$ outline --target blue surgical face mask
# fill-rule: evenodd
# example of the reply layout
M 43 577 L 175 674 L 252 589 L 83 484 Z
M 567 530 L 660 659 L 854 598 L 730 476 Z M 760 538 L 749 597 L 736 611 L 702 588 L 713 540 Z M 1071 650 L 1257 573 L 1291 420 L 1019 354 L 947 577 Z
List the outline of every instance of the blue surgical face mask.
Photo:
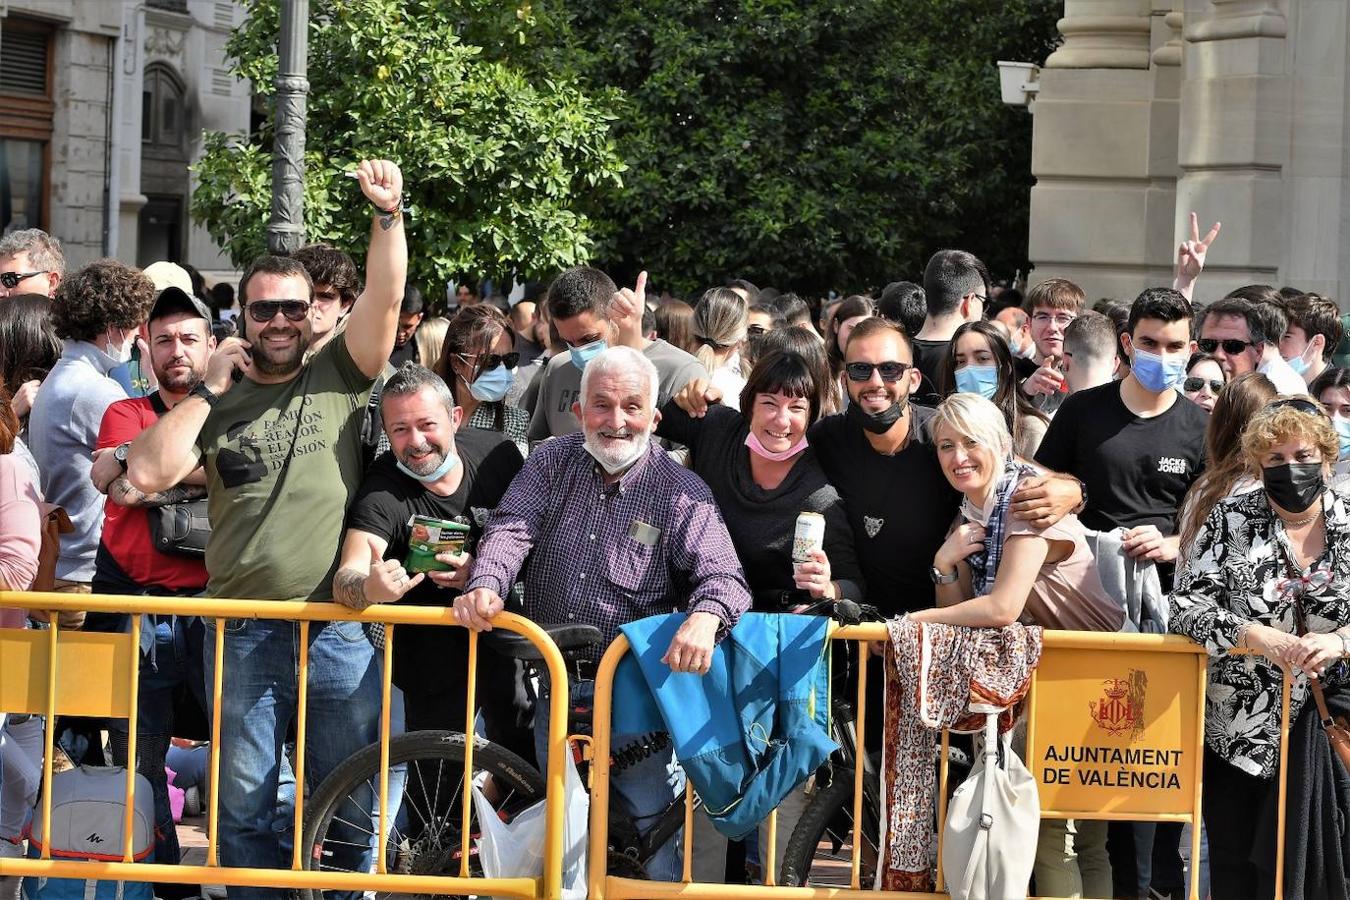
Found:
M 997 392 L 999 381 L 998 370 L 996 366 L 990 365 L 982 366 L 968 365 L 954 371 L 957 392 L 978 394 L 991 401 Z
M 1179 386 L 1185 377 L 1186 356 L 1182 354 L 1166 357 L 1135 348 L 1131 362 L 1131 371 L 1142 386 L 1149 392 L 1158 393 Z
M 1331 420 L 1339 440 L 1339 459 L 1344 460 L 1350 458 L 1350 419 L 1344 418 L 1340 416 L 1334 416 Z
M 433 483 L 446 475 L 458 462 L 458 457 L 448 452 L 443 461 L 437 469 L 430 473 L 425 475 L 418 474 L 407 467 L 401 460 L 396 458 L 396 465 L 399 470 L 410 477 L 422 483 Z
M 1300 355 L 1297 355 L 1285 361 L 1295 373 L 1301 376 L 1305 374 L 1310 367 L 1310 363 Z
M 504 365 L 500 364 L 494 368 L 481 373 L 469 386 L 470 392 L 473 397 L 481 402 L 498 402 L 504 399 L 514 381 L 513 372 Z
M 571 361 L 577 369 L 583 371 L 589 361 L 607 348 L 607 342 L 602 338 L 579 347 L 568 345 Z

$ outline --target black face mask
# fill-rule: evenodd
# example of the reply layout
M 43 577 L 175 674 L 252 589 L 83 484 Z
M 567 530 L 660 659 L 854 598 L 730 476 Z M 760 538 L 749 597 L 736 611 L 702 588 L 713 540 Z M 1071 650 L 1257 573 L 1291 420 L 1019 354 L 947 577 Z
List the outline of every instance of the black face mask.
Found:
M 1301 513 L 1308 509 L 1323 493 L 1325 486 L 1322 462 L 1312 463 L 1289 463 L 1262 469 L 1262 479 L 1265 490 L 1270 500 L 1283 509 L 1293 513 Z
M 859 425 L 870 433 L 879 435 L 887 432 L 904 415 L 909 398 L 905 398 L 879 413 L 873 414 L 865 412 L 857 401 L 850 402 L 846 414 L 849 420 Z

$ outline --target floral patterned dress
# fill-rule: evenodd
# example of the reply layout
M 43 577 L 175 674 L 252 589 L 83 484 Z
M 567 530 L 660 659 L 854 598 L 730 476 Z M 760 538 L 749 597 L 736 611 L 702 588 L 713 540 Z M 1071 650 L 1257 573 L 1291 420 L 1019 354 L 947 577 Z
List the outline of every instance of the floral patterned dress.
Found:
M 1169 630 L 1204 644 L 1211 655 L 1206 702 L 1205 733 L 1208 747 L 1239 769 L 1253 776 L 1273 778 L 1278 764 L 1282 671 L 1259 655 L 1230 656 L 1226 651 L 1238 645 L 1239 631 L 1246 623 L 1256 623 L 1296 634 L 1295 608 L 1288 582 L 1293 574 L 1307 579 L 1301 600 L 1310 632 L 1331 632 L 1350 622 L 1350 493 L 1334 487 L 1323 494 L 1326 536 L 1325 549 L 1307 570 L 1298 570 L 1284 527 L 1270 506 L 1264 489 L 1225 499 L 1216 506 L 1198 532 L 1193 547 L 1181 548 L 1186 561 L 1178 574 L 1176 591 L 1171 595 Z M 1295 719 L 1309 696 L 1308 679 L 1297 671 L 1291 694 L 1291 716 Z M 1321 681 L 1328 690 L 1347 684 L 1347 665 L 1343 662 L 1329 667 Z

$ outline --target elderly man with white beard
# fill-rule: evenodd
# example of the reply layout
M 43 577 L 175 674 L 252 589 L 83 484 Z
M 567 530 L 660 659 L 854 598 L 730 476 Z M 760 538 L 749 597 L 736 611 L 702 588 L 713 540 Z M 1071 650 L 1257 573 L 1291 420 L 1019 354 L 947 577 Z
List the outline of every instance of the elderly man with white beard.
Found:
M 456 618 L 467 627 L 486 631 L 524 566 L 525 614 L 540 623 L 586 623 L 599 627 L 607 645 L 626 622 L 682 608 L 689 614 L 662 659 L 673 671 L 707 673 L 717 636 L 726 632 L 751 605 L 751 596 L 729 535 L 708 486 L 650 440 L 660 415 L 655 406 L 658 376 L 652 363 L 630 347 L 611 347 L 590 361 L 582 376 L 580 401 L 573 406 L 583 432 L 549 440 L 531 455 L 490 518 L 466 591 L 455 600 Z M 655 754 L 615 775 L 614 788 L 628 802 L 640 826 L 646 816 L 659 814 L 683 788 L 683 777 L 669 752 Z M 678 839 L 673 837 L 647 865 L 653 879 L 679 880 Z M 546 758 L 547 688 L 542 689 L 536 717 L 536 747 L 542 767 Z M 594 684 L 589 678 L 573 685 L 572 704 L 589 706 Z M 615 735 L 616 747 L 632 736 Z

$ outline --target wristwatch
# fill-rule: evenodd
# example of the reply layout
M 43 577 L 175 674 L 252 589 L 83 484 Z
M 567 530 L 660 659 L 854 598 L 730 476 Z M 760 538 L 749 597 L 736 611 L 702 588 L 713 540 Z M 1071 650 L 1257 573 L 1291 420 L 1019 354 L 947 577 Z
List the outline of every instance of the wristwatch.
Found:
M 935 566 L 930 566 L 930 577 L 934 584 L 939 585 L 945 585 L 955 583 L 959 577 L 959 569 L 955 569 L 949 574 L 944 573 Z
M 189 396 L 196 396 L 206 401 L 210 406 L 214 406 L 219 399 L 219 396 L 206 387 L 204 382 L 198 381 L 189 392 Z
M 114 449 L 113 454 L 114 459 L 119 463 L 122 473 L 126 475 L 127 469 L 127 458 L 130 446 L 130 442 L 126 442 L 119 445 Z

